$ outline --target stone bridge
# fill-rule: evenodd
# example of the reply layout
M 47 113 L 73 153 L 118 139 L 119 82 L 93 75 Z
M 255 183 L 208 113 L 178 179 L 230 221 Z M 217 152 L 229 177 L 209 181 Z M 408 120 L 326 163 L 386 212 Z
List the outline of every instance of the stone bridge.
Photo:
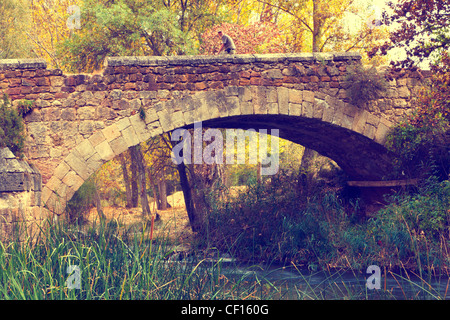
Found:
M 397 74 L 389 79 L 389 88 L 381 99 L 366 102 L 364 106 L 353 106 L 347 96 L 345 78 L 349 66 L 360 63 L 360 55 L 351 53 L 295 54 L 152 57 L 109 57 L 101 74 L 64 75 L 61 70 L 48 70 L 44 61 L 16 60 L 0 60 L 0 93 L 7 93 L 15 104 L 21 99 L 34 100 L 34 109 L 25 118 L 28 137 L 26 143 L 26 157 L 42 174 L 43 186 L 40 200 L 53 212 L 62 212 L 66 203 L 89 176 L 107 161 L 153 136 L 201 121 L 204 127 L 270 129 L 279 128 L 280 136 L 313 149 L 334 160 L 355 180 L 379 180 L 391 170 L 391 157 L 383 145 L 387 131 L 409 109 L 412 92 L 420 83 L 418 75 L 406 72 Z M 145 112 L 145 120 L 140 119 L 140 112 Z

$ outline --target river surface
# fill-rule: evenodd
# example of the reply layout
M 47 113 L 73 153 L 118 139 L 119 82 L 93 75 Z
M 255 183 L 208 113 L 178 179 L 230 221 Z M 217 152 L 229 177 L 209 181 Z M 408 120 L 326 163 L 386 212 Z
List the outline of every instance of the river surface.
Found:
M 218 259 L 212 259 L 202 263 L 205 268 L 220 264 L 220 273 L 230 279 L 252 283 L 256 282 L 262 286 L 270 287 L 279 292 L 271 297 L 277 299 L 310 299 L 314 300 L 345 299 L 387 299 L 402 300 L 419 299 L 423 300 L 436 299 L 450 299 L 450 292 L 449 288 L 450 280 L 447 275 L 438 276 L 416 275 L 411 272 L 388 272 L 380 271 L 377 290 L 376 274 L 342 270 L 314 271 L 305 268 L 301 269 L 291 266 L 285 267 L 274 265 L 267 266 L 260 264 L 241 263 L 229 257 Z

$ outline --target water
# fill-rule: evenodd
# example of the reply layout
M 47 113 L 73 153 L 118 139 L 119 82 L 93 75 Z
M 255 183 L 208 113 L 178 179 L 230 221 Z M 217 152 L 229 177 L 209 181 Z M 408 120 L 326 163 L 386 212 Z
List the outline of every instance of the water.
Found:
M 313 271 L 306 269 L 298 269 L 292 266 L 285 268 L 277 266 L 266 267 L 259 265 L 230 265 L 222 267 L 222 273 L 229 277 L 237 278 L 244 276 L 249 282 L 256 281 L 271 283 L 278 288 L 284 288 L 284 298 L 289 299 L 395 299 L 399 300 L 408 299 L 449 299 L 450 292 L 448 292 L 449 276 L 433 277 L 424 279 L 410 273 L 382 273 L 380 279 L 380 289 L 369 289 L 366 285 L 371 274 L 341 270 L 319 271 Z
M 419 276 L 407 271 L 395 273 L 382 270 L 379 280 L 379 289 L 369 289 L 366 285 L 369 279 L 370 283 L 376 283 L 368 278 L 373 274 L 339 269 L 324 271 L 315 271 L 304 268 L 300 269 L 293 266 L 284 267 L 276 265 L 251 264 L 241 263 L 230 257 L 226 256 L 219 259 L 204 259 L 201 264 L 202 268 L 220 267 L 220 273 L 231 280 L 243 282 L 254 285 L 256 283 L 261 287 L 271 288 L 271 298 L 276 299 L 357 299 L 390 299 L 401 300 L 420 299 L 424 300 L 433 299 L 450 299 L 450 292 L 447 292 L 450 283 L 449 277 L 445 275 L 438 277 Z M 190 261 L 189 263 L 196 263 L 200 261 Z

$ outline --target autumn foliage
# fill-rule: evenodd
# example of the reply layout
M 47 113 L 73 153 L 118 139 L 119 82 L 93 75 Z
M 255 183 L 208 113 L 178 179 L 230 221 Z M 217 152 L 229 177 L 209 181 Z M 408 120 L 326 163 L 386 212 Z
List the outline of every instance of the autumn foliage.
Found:
M 447 123 L 447 127 L 450 122 L 450 56 L 445 52 L 439 62 L 431 67 L 432 75 L 430 87 L 421 91 L 417 100 L 417 112 L 410 120 L 411 124 L 417 127 L 430 126 L 434 127 L 443 121 Z
M 228 35 L 232 38 L 236 46 L 236 54 L 243 54 L 266 53 L 281 53 L 286 52 L 286 47 L 281 40 L 281 34 L 278 28 L 275 24 L 267 22 L 259 22 L 247 26 L 229 23 L 225 23 L 212 27 L 202 34 L 201 39 L 201 45 L 199 50 L 201 54 L 216 54 L 219 49 L 222 41 L 218 35 L 219 30 Z
M 394 48 L 402 48 L 406 53 L 406 58 L 394 64 L 397 66 L 404 67 L 412 67 L 427 58 L 435 58 L 450 47 L 450 37 L 447 30 L 450 26 L 450 1 L 446 0 L 404 0 L 397 3 L 390 2 L 389 6 L 393 9 L 393 13 L 389 15 L 384 14 L 384 23 L 389 26 L 398 26 L 396 30 L 390 33 L 389 40 L 380 46 L 373 48 L 369 54 L 369 58 L 379 53 L 386 55 L 388 51 Z

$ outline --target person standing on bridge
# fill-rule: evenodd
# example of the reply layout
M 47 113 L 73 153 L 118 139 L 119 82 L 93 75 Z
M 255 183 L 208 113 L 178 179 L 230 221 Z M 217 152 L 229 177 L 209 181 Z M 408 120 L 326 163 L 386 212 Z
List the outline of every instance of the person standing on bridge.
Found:
M 218 32 L 219 37 L 221 37 L 222 44 L 217 54 L 220 54 L 224 48 L 225 50 L 225 52 L 229 54 L 235 54 L 236 50 L 235 44 L 234 43 L 232 39 L 229 35 L 225 34 L 220 30 Z

